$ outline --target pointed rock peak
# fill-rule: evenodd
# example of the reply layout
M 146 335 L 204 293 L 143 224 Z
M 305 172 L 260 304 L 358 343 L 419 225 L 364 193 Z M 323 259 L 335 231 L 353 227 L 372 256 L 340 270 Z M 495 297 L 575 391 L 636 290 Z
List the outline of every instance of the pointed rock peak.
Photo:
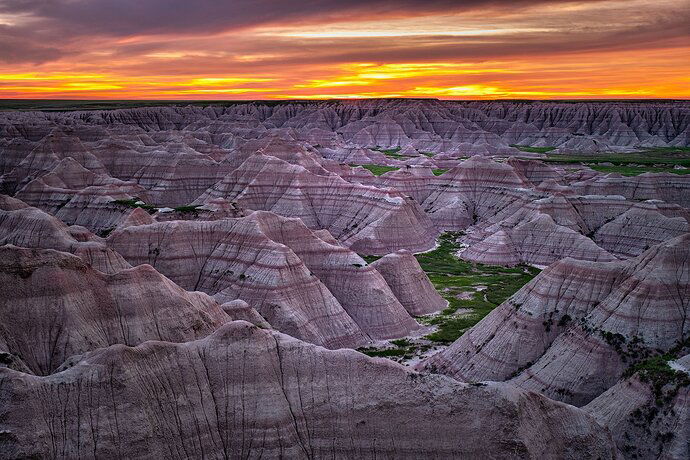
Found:
M 323 229 L 319 230 L 314 230 L 313 233 L 315 235 L 327 243 L 334 245 L 339 245 L 338 241 L 337 241 L 327 229 Z
M 58 164 L 54 167 L 51 173 L 61 176 L 66 175 L 81 174 L 85 174 L 95 178 L 96 174 L 91 171 L 87 169 L 70 155 L 61 159 Z
M 502 265 L 511 266 L 518 265 L 521 261 L 519 253 L 507 232 L 503 230 L 500 230 L 481 241 L 464 250 L 459 252 L 458 255 L 462 259 L 485 264 L 494 265 Z
M 687 264 L 690 259 L 690 233 L 686 233 L 677 237 L 661 243 L 650 248 L 635 259 L 638 262 L 636 268 L 650 264 L 672 270 L 677 270 L 679 274 L 684 271 L 686 278 L 690 273 L 690 266 Z
M 264 329 L 271 329 L 270 325 L 257 310 L 253 308 L 245 301 L 240 299 L 236 299 L 225 303 L 221 305 L 222 310 L 235 321 L 246 321 L 254 325 Z
M 8 196 L 9 195 L 0 194 L 0 210 L 11 211 L 31 207 L 19 199 Z
M 521 175 L 517 173 L 509 164 L 497 162 L 489 158 L 478 155 L 474 155 L 451 169 L 447 174 L 457 180 L 476 181 L 480 181 L 487 186 L 531 187 L 531 184 Z
M 399 151 L 397 153 L 401 155 L 407 155 L 416 156 L 419 154 L 418 152 L 412 145 L 408 144 Z
M 79 138 L 77 136 L 69 135 L 59 129 L 54 129 L 51 133 L 43 138 L 36 147 L 35 151 L 51 152 L 57 154 L 62 157 L 64 153 L 71 152 L 86 152 L 86 149 Z
M 118 230 L 133 226 L 147 225 L 157 222 L 147 211 L 142 208 L 137 207 L 133 209 L 123 218 L 116 228 Z
M 505 230 L 500 230 L 488 237 L 485 241 L 490 242 L 497 244 L 504 245 L 512 247 L 513 245 L 511 238 Z

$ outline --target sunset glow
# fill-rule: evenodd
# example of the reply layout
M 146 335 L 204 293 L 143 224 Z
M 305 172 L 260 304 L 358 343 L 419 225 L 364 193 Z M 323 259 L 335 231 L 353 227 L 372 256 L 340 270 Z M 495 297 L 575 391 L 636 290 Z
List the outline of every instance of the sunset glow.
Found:
M 690 1 L 480 1 L 401 1 L 394 9 L 388 1 L 311 2 L 309 10 L 290 2 L 228 2 L 165 0 L 108 2 L 104 0 L 41 2 L 0 0 L 0 98 L 135 99 L 305 99 L 388 97 L 433 97 L 452 99 L 530 98 L 690 98 Z

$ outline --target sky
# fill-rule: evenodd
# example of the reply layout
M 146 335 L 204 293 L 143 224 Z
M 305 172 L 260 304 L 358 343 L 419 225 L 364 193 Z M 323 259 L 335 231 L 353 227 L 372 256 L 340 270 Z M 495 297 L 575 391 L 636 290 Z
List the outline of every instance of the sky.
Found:
M 581 99 L 690 98 L 690 0 L 593 0 L 589 1 L 491 0 L 443 1 L 385 0 L 0 0 L 0 98 L 71 99 L 194 99 L 209 100 L 371 98 L 376 97 L 431 97 L 443 99 Z

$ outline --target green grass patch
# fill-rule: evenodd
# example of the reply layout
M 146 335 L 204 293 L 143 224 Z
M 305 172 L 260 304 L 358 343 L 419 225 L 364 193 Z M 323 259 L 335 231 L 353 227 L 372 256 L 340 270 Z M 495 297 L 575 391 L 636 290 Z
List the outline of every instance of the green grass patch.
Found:
M 526 266 L 510 267 L 492 266 L 476 264 L 459 259 L 454 255 L 459 249 L 456 239 L 462 235 L 456 232 L 446 232 L 439 237 L 439 246 L 433 251 L 416 255 L 417 259 L 430 280 L 442 297 L 448 301 L 448 307 L 437 315 L 417 318 L 422 322 L 439 327 L 436 332 L 428 335 L 427 339 L 441 343 L 450 343 L 456 340 L 468 329 L 476 324 L 500 304 L 512 295 L 539 273 L 538 269 Z M 471 298 L 458 298 L 461 293 L 473 292 Z M 486 286 L 483 291 L 475 291 L 479 286 Z
M 432 157 L 436 154 L 431 152 L 425 152 L 421 151 L 419 152 L 422 156 L 423 155 L 431 158 Z
M 671 167 L 665 167 L 667 168 L 643 166 L 642 167 L 628 166 L 608 166 L 592 165 L 591 168 L 597 171 L 605 173 L 617 173 L 626 176 L 634 176 L 649 172 L 656 173 L 670 173 L 682 175 L 685 174 L 690 174 L 690 169 L 675 169 Z
M 512 144 L 509 146 L 519 149 L 520 151 L 532 153 L 539 153 L 543 154 L 551 151 L 555 149 L 553 146 L 537 147 L 528 146 L 515 144 Z
M 674 356 L 668 354 L 657 356 L 641 361 L 627 369 L 625 373 L 626 378 L 636 373 L 641 381 L 650 385 L 655 397 L 655 402 L 657 406 L 662 406 L 670 403 L 676 395 L 680 388 L 690 386 L 690 377 L 687 373 L 671 368 L 667 361 L 674 359 Z
M 379 176 L 387 172 L 392 171 L 398 170 L 401 168 L 394 166 L 390 166 L 371 164 L 367 164 L 359 165 L 351 164 L 352 167 L 360 166 L 372 172 L 375 176 Z M 436 176 L 440 176 L 442 174 L 448 171 L 448 169 L 432 169 L 432 173 Z
M 199 209 L 200 205 L 184 205 L 186 206 L 181 206 L 173 208 L 175 212 L 186 213 L 191 213 L 198 214 Z
M 395 148 L 387 149 L 376 149 L 379 151 L 387 155 L 391 154 L 395 154 L 401 150 L 403 148 L 399 147 L 393 147 Z
M 418 347 L 409 340 L 404 338 L 402 339 L 390 340 L 390 344 L 396 348 L 386 348 L 362 347 L 357 350 L 369 356 L 376 357 L 380 357 L 399 358 L 404 357 L 408 358 L 413 356 Z
M 678 154 L 690 154 L 690 147 L 655 147 L 653 148 L 644 149 L 643 151 L 650 153 L 667 154 L 675 155 Z
M 398 339 L 394 340 L 391 340 L 390 343 L 398 347 L 408 347 L 412 345 L 411 341 L 407 339 Z
M 368 170 L 374 174 L 374 175 L 379 176 L 387 172 L 394 171 L 399 169 L 398 167 L 378 165 L 371 164 L 367 164 L 365 165 L 360 165 L 364 168 Z
M 111 203 L 121 206 L 132 208 L 141 208 L 146 210 L 152 214 L 158 210 L 155 206 L 143 203 L 139 198 L 135 197 L 127 200 L 115 200 Z
M 356 350 L 360 352 L 372 357 L 397 357 L 406 355 L 408 353 L 408 349 L 404 348 L 385 349 L 369 348 L 364 347 Z
M 459 317 L 453 317 L 447 318 L 441 323 L 439 328 L 437 331 L 427 335 L 428 339 L 439 343 L 450 344 L 459 338 L 467 330 L 473 326 L 478 322 L 471 316 L 461 316 Z
M 671 149 L 662 149 L 648 150 L 643 152 L 620 154 L 593 154 L 589 155 L 579 154 L 554 154 L 548 155 L 543 161 L 550 163 L 560 164 L 585 163 L 610 163 L 616 166 L 620 166 L 639 165 L 654 168 L 662 167 L 666 168 L 678 165 L 686 167 L 690 167 L 690 151 L 685 148 L 675 148 Z
M 374 148 L 371 148 L 371 150 L 378 151 L 392 158 L 399 159 L 401 159 L 406 158 L 402 155 L 398 154 L 398 152 L 402 149 L 401 147 L 397 147 L 388 149 L 384 149 L 378 146 Z
M 580 154 L 550 155 L 542 161 L 555 164 L 572 164 L 577 163 L 587 165 L 593 169 L 603 173 L 616 173 L 626 176 L 634 176 L 648 172 L 657 173 L 666 172 L 676 174 L 690 174 L 690 149 L 683 147 L 677 148 L 657 148 L 635 153 L 619 154 L 594 154 L 588 155 Z M 681 166 L 689 169 L 674 169 L 675 166 Z

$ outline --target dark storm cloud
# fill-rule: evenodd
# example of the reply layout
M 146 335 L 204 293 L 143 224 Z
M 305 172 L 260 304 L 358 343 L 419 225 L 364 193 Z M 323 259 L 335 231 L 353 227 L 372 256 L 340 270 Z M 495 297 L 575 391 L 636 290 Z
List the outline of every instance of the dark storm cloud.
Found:
M 89 33 L 122 36 L 138 34 L 185 33 L 215 32 L 269 23 L 306 21 L 321 17 L 336 19 L 361 16 L 371 18 L 410 14 L 418 12 L 454 12 L 485 8 L 495 8 L 503 10 L 514 10 L 531 6 L 567 2 L 563 0 L 472 0 L 460 1 L 438 0 L 350 0 L 346 1 L 330 0 L 311 0 L 293 1 L 271 0 L 233 0 L 229 1 L 213 0 L 6 0 L 0 4 L 0 13 L 11 14 L 26 14 L 49 21 L 53 26 L 63 26 L 66 33 Z M 597 0 L 591 0 L 584 3 L 597 3 Z
M 65 52 L 57 48 L 41 44 L 28 39 L 17 33 L 13 27 L 0 25 L 0 62 L 15 63 L 27 63 L 38 64 L 56 59 L 65 55 Z

